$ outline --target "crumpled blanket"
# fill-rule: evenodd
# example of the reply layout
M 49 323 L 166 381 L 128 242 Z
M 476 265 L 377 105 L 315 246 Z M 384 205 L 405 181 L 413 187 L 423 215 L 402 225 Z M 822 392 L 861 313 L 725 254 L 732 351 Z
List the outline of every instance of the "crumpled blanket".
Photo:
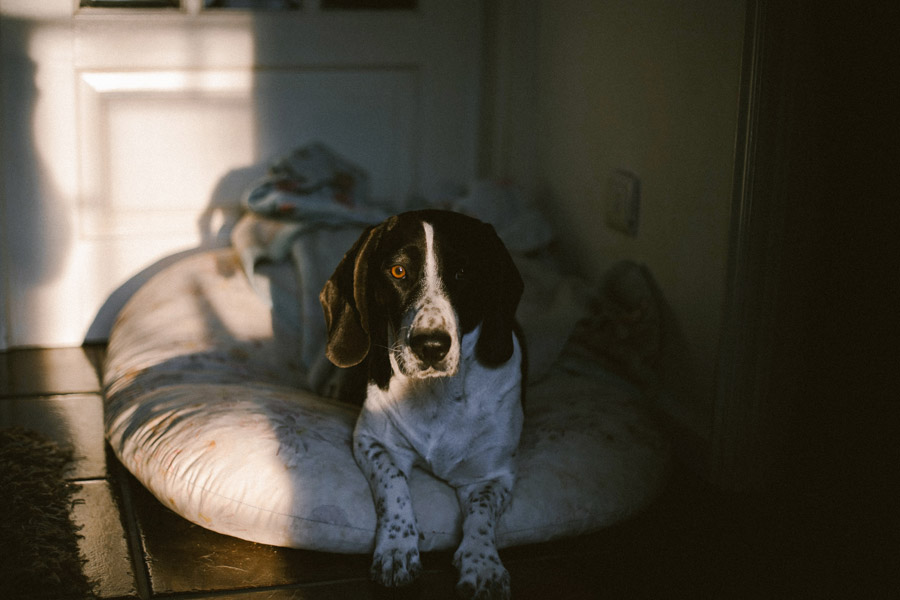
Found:
M 325 357 L 326 332 L 324 319 L 318 297 L 321 288 L 365 227 L 381 222 L 390 214 L 373 203 L 368 195 L 368 176 L 364 170 L 318 143 L 297 149 L 274 163 L 267 176 L 246 192 L 243 202 L 247 211 L 232 231 L 231 241 L 254 291 L 271 307 L 277 326 L 291 328 L 300 343 L 298 360 L 304 369 L 308 388 L 323 395 L 335 396 L 335 368 Z M 545 251 L 555 237 L 544 216 L 522 199 L 513 186 L 491 181 L 480 181 L 442 200 L 418 200 L 407 202 L 407 209 L 432 207 L 455 210 L 491 223 L 515 259 L 526 285 L 517 315 L 524 332 L 528 348 L 530 382 L 540 379 L 559 355 L 577 322 L 585 315 L 588 299 L 587 286 L 579 279 L 564 275 Z

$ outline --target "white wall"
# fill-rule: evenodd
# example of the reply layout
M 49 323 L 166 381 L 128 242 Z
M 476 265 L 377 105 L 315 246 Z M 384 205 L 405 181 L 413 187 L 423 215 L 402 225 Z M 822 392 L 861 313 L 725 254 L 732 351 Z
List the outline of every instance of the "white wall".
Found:
M 592 0 L 541 1 L 539 9 L 535 75 L 536 105 L 531 120 L 537 149 L 535 186 L 560 232 L 566 254 L 579 272 L 596 280 L 612 262 L 629 257 L 649 266 L 683 330 L 689 354 L 670 364 L 667 384 L 675 393 L 674 415 L 705 436 L 710 422 L 718 341 L 723 312 L 745 3 L 739 0 L 635 0 L 628 2 L 599 2 Z M 635 239 L 605 227 L 603 196 L 608 175 L 619 167 L 638 174 L 642 193 L 639 232 Z
M 413 192 L 433 196 L 447 180 L 466 182 L 475 176 L 482 18 L 479 1 L 420 0 L 416 11 L 318 11 L 314 2 L 295 13 L 199 10 L 200 2 L 184 2 L 195 11 L 78 9 L 75 0 L 0 0 L 3 76 L 0 181 L 0 347 L 79 345 L 85 338 L 102 340 L 127 295 L 175 254 L 219 244 L 224 240 L 217 225 L 235 216 L 241 194 L 276 157 L 313 140 L 326 143 L 370 172 L 373 196 L 401 205 Z

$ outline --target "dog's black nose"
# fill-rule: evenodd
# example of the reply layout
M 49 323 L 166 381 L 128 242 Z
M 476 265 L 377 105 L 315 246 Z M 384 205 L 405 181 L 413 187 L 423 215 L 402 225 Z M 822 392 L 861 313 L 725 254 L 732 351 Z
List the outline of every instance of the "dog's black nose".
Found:
M 448 353 L 451 345 L 451 339 L 448 333 L 441 331 L 424 331 L 411 336 L 409 343 L 414 354 L 421 360 L 428 365 L 433 366 L 442 360 Z

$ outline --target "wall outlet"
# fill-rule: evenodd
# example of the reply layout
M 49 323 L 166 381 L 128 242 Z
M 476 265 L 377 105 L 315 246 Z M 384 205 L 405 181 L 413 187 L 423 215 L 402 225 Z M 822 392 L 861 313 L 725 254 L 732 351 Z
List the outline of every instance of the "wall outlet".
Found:
M 640 181 L 636 175 L 625 170 L 617 169 L 609 176 L 605 193 L 606 224 L 611 228 L 622 232 L 632 237 L 636 237 L 638 229 L 640 201 Z

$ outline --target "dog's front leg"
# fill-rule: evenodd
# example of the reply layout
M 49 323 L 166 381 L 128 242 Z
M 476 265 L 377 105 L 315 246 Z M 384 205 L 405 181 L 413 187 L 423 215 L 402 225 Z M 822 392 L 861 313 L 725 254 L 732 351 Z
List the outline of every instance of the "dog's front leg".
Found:
M 374 581 L 388 587 L 395 587 L 410 584 L 422 571 L 418 547 L 419 533 L 410 497 L 407 476 L 412 463 L 395 465 L 395 459 L 381 443 L 367 436 L 357 435 L 354 441 L 354 457 L 369 482 L 376 510 L 376 527 L 375 546 L 370 574 Z
M 495 538 L 495 527 L 510 498 L 512 483 L 507 478 L 461 486 L 456 489 L 463 519 L 462 528 L 462 540 L 454 556 L 454 564 L 459 571 L 458 594 L 464 598 L 508 599 L 510 595 L 510 578 L 498 555 Z

